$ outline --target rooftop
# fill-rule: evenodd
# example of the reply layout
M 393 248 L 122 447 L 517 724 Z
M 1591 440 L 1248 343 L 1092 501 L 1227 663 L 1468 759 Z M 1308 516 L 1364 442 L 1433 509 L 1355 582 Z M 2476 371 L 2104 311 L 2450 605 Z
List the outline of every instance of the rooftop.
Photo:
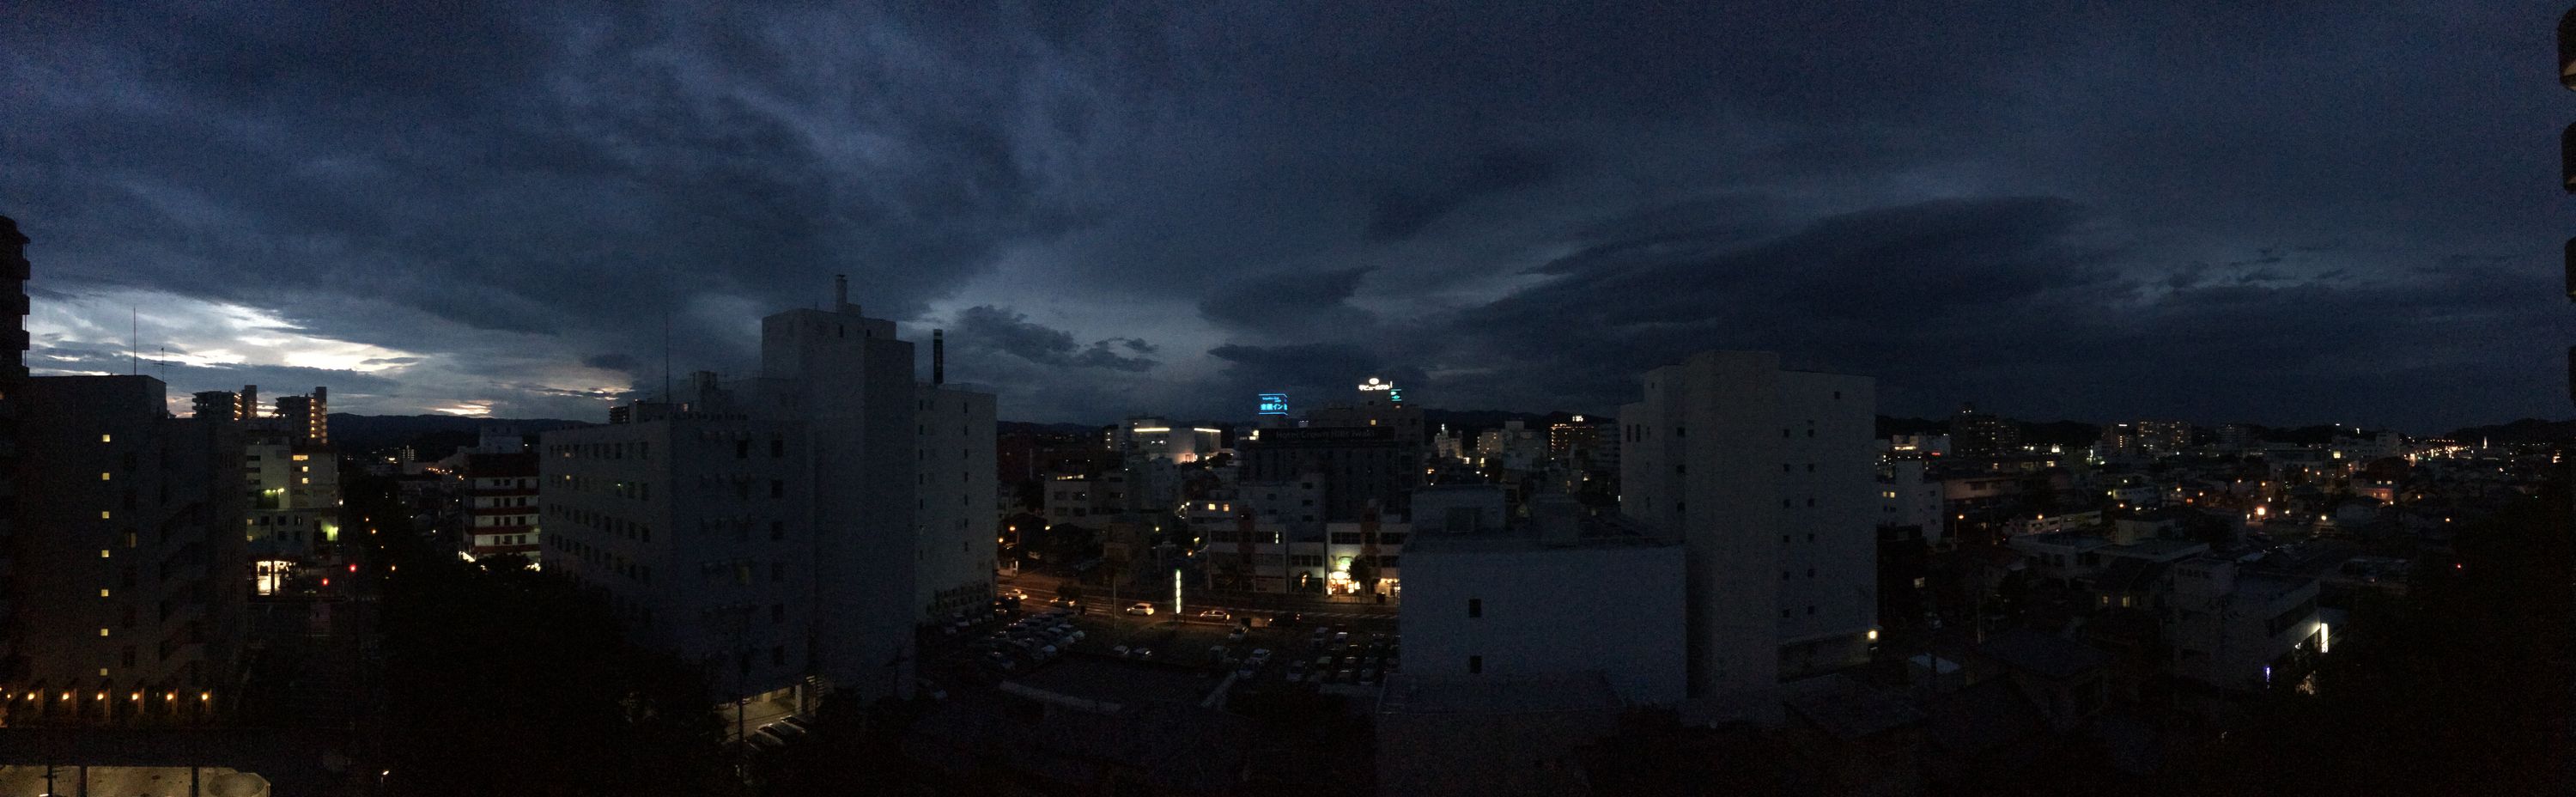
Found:
M 2068 679 L 2105 666 L 2111 658 L 2108 654 L 2081 643 L 2037 631 L 2023 629 L 2002 634 L 1990 640 L 1979 648 L 1980 652 L 2013 669 L 2056 680 Z
M 1857 739 L 1892 729 L 1922 722 L 1926 716 L 1900 695 L 1868 686 L 1842 674 L 1831 674 L 1782 684 L 1783 702 L 1799 716 L 1839 739 L 1848 740 Z
M 1379 705 L 1380 713 L 1431 714 L 1518 714 L 1616 709 L 1625 705 L 1601 671 L 1585 671 L 1558 675 L 1477 676 L 1429 676 L 1398 672 L 1388 677 Z
M 1417 533 L 1407 539 L 1406 553 L 1497 553 L 1560 549 L 1592 549 L 1618 547 L 1662 547 L 1682 544 L 1680 538 L 1649 535 L 1638 523 L 1613 515 L 1582 515 L 1577 519 L 1575 535 L 1546 539 L 1539 524 L 1534 522 L 1503 530 L 1487 529 L 1457 534 Z
M 2102 553 L 2118 556 L 2162 560 L 2207 550 L 2207 543 L 2192 540 L 2164 538 L 2149 538 L 2127 545 L 2112 546 Z
M 2010 539 L 2012 543 L 2070 548 L 2080 550 L 2087 550 L 2111 545 L 2109 540 L 2094 534 L 2075 531 L 2059 531 L 2039 534 L 2015 536 Z

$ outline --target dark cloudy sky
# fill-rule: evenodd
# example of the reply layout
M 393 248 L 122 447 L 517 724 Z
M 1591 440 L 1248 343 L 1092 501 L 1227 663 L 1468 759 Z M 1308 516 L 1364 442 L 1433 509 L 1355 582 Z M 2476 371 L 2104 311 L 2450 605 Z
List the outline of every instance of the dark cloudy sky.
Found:
M 1604 412 L 1634 395 L 1636 373 L 1702 348 L 1778 348 L 1795 364 L 1878 376 L 1884 412 L 1933 415 L 1965 401 L 2028 418 L 2367 423 L 2418 431 L 2568 412 L 2562 357 L 2576 330 L 2555 283 L 2559 246 L 2576 221 L 2552 183 L 2556 134 L 2576 105 L 2550 78 L 2556 3 L 1682 3 L 1014 4 L 1002 11 L 941 2 L 872 10 L 839 4 L 645 4 L 32 3 L 0 16 L 0 209 L 34 239 L 36 366 L 55 372 L 124 372 L 130 307 L 174 389 L 332 386 L 337 410 L 601 418 L 611 395 L 660 384 L 666 316 L 679 370 L 748 371 L 760 314 L 828 299 L 831 274 L 851 273 L 858 302 L 916 334 L 949 329 L 952 379 L 996 388 L 1006 418 L 1091 422 L 1136 412 L 1245 417 L 1263 389 L 1320 404 L 1374 373 L 1429 406 Z

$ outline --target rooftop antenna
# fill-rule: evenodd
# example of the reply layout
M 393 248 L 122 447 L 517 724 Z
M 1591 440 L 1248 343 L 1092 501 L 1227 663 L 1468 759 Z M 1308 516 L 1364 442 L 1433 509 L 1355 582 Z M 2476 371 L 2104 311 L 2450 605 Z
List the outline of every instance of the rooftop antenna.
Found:
M 139 375 L 139 310 L 135 306 L 129 305 L 130 325 L 129 345 L 130 375 Z
M 672 377 L 671 354 L 672 343 L 670 315 L 669 309 L 666 305 L 663 312 L 664 352 L 664 403 L 672 403 L 675 399 L 672 388 Z

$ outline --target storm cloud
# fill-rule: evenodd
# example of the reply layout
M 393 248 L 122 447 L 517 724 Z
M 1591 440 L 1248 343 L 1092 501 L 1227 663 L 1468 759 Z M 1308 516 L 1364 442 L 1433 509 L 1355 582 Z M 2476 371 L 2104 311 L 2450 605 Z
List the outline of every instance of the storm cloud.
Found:
M 2547 175 L 2548 138 L 2576 112 L 2545 74 L 2554 6 L 2417 3 L 2335 14 L 2243 4 L 1964 3 L 1899 6 L 1762 3 L 1216 6 L 1180 4 L 693 6 L 31 4 L 0 19 L 0 207 L 33 239 L 35 366 L 51 373 L 160 368 L 180 393 L 258 382 L 332 386 L 335 410 L 599 418 L 615 399 L 660 389 L 663 368 L 748 373 L 761 314 L 827 302 L 833 274 L 849 275 L 854 301 L 917 340 L 948 330 L 950 378 L 995 389 L 1007 418 L 1101 422 L 1126 412 L 1242 417 L 1255 390 L 1295 390 L 1310 405 L 1370 375 L 1402 380 L 1410 399 L 1430 406 L 1607 412 L 1634 395 L 1637 372 L 1708 347 L 1777 348 L 1793 363 L 1880 376 L 1884 412 L 1936 414 L 1965 401 L 2023 416 L 2381 424 L 2422 431 L 2564 411 L 2560 353 L 2576 334 L 2551 282 L 2566 217 Z

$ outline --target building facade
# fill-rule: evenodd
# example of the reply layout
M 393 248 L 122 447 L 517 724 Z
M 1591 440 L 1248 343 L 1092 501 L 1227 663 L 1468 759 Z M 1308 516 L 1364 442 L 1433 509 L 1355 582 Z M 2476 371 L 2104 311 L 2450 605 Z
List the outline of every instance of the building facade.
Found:
M 997 448 L 996 398 L 992 394 L 928 384 L 918 389 L 916 410 L 918 472 L 915 477 L 920 524 L 915 553 L 917 578 L 915 599 L 924 619 L 939 617 L 970 606 L 981 605 L 992 597 L 1000 512 L 998 484 L 992 459 Z
M 1712 351 L 1644 375 L 1645 400 L 1622 407 L 1622 513 L 1660 535 L 1684 539 L 1688 565 L 1688 642 L 1691 694 L 1703 697 L 1771 687 L 1784 676 L 1865 661 L 1876 619 L 1875 532 L 1882 502 L 1875 479 L 1874 380 L 1866 377 L 1783 370 L 1775 353 Z
M 277 399 L 275 412 L 272 416 L 295 444 L 313 447 L 326 447 L 330 445 L 328 422 L 327 387 L 316 387 L 311 394 L 282 396 Z M 246 388 L 245 395 L 255 402 L 255 388 Z
M 22 469 L 25 465 L 19 436 L 23 410 L 21 393 L 28 376 L 24 358 L 30 342 L 23 323 L 30 307 L 25 285 L 32 268 L 23 251 L 29 240 L 10 217 L 0 216 L 0 281 L 5 281 L 6 291 L 0 293 L 0 311 L 11 314 L 10 323 L 0 331 L 0 473 L 6 476 L 0 479 L 0 680 L 13 683 L 22 679 L 16 634 L 4 631 L 19 626 L 20 591 L 12 585 L 20 561 L 15 510 L 5 508 L 17 506 Z
M 545 563 L 606 592 L 623 616 L 663 643 L 741 683 L 740 690 L 765 699 L 818 682 L 866 698 L 909 695 L 914 667 L 913 627 L 924 613 L 921 540 L 926 522 L 963 522 L 981 536 L 991 533 L 993 454 L 990 400 L 951 390 L 926 394 L 913 377 L 914 346 L 896 337 L 894 322 L 868 317 L 847 300 L 844 282 L 831 310 L 793 309 L 763 318 L 760 376 L 725 383 L 702 371 L 674 401 L 633 404 L 623 424 L 547 433 L 539 451 Z M 929 418 L 950 426 L 981 423 L 981 430 L 928 432 Z M 941 446 L 941 472 L 930 472 L 928 442 Z M 956 411 L 921 409 L 931 397 L 958 404 Z M 970 538 L 962 557 L 978 556 Z M 963 440 L 954 459 L 944 449 Z
M 528 451 L 468 453 L 460 476 L 465 485 L 465 555 L 472 560 L 505 555 L 521 556 L 542 563 L 542 524 L 538 482 L 539 462 L 535 452 Z
M 244 519 L 241 431 L 228 423 L 168 417 L 164 383 L 144 376 L 68 376 L 29 379 L 20 394 L 25 415 L 17 525 L 45 533 L 15 535 L 11 590 L 19 621 L 10 629 L 12 658 L 8 664 L 9 724 L 144 724 L 197 721 L 223 712 L 243 650 L 249 575 Z
M 1949 434 L 1953 456 L 1971 459 L 2004 455 L 2020 451 L 2021 446 L 2019 426 L 2010 420 L 1988 413 L 1976 411 L 1972 405 L 1967 405 L 1954 414 L 1951 420 Z
M 1522 529 L 1463 534 L 1425 534 L 1414 539 L 1407 555 L 1408 591 L 1401 610 L 1407 675 L 1494 680 L 1600 671 L 1629 703 L 1677 704 L 1686 694 L 1686 656 L 1672 641 L 1685 635 L 1685 555 L 1679 540 L 1622 534 L 1548 533 L 1536 524 Z

